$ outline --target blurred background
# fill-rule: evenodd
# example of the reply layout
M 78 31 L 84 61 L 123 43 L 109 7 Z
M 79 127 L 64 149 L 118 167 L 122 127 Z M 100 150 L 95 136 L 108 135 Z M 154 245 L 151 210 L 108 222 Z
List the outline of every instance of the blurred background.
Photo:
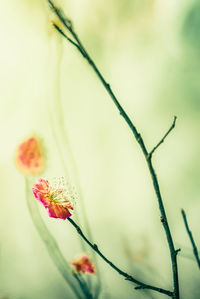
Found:
M 74 47 L 62 39 L 52 27 L 53 14 L 44 0 L 19 0 L 1 1 L 0 16 L 1 21 L 0 34 L 1 41 L 0 54 L 0 133 L 1 138 L 0 173 L 1 208 L 0 215 L 0 298 L 23 299 L 36 299 L 75 298 L 52 262 L 32 222 L 26 205 L 24 176 L 16 169 L 14 159 L 16 147 L 26 138 L 32 135 L 39 136 L 45 149 L 46 165 L 43 177 L 48 178 L 65 176 L 78 191 L 74 213 L 82 217 L 79 197 L 83 200 L 93 237 L 103 253 L 122 269 L 147 283 L 170 289 L 172 285 L 170 257 L 150 176 L 141 151 L 133 136 L 91 68 Z M 200 1 L 178 0 L 108 0 L 65 0 L 56 2 L 71 19 L 83 43 L 115 92 L 119 100 L 144 138 L 148 149 L 152 149 L 171 125 L 174 115 L 178 116 L 176 127 L 154 155 L 155 166 L 176 247 L 182 249 L 178 259 L 181 294 L 181 298 L 200 299 L 199 273 L 183 223 L 180 211 L 182 207 L 186 210 L 189 222 L 198 246 L 200 247 L 199 211 L 200 145 L 199 139 L 200 125 L 200 56 Z M 103 286 L 100 298 L 164 298 L 164 295 L 153 292 L 135 291 L 132 284 L 126 281 L 100 259 L 98 259 Z M 79 238 L 69 223 L 49 218 L 42 206 L 41 211 L 44 220 L 57 241 L 68 262 L 81 253 Z

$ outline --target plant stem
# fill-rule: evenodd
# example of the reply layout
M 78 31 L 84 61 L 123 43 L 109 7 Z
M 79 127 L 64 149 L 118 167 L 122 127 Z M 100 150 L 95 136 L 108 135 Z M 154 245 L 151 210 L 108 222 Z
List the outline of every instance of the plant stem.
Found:
M 197 247 L 195 242 L 191 231 L 189 227 L 185 211 L 182 209 L 181 211 L 183 219 L 185 226 L 187 232 L 191 243 L 193 248 L 193 251 L 197 264 L 200 270 L 200 261 L 198 252 Z
M 166 295 L 171 296 L 172 296 L 172 292 L 169 291 L 164 289 L 149 285 L 146 284 L 139 281 L 130 275 L 120 269 L 115 265 L 108 259 L 103 255 L 96 244 L 92 244 L 87 238 L 84 234 L 79 226 L 70 218 L 68 218 L 68 221 L 74 226 L 78 233 L 83 239 L 99 256 L 116 271 L 121 275 L 127 280 L 136 284 L 140 286 L 134 288 L 137 289 L 150 289 Z

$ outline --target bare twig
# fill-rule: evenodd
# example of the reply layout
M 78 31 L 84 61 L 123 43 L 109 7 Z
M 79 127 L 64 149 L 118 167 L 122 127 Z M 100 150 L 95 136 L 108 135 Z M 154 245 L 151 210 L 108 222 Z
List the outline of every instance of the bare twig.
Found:
M 174 116 L 174 119 L 172 124 L 168 131 L 167 131 L 163 137 L 158 143 L 151 151 L 149 154 L 149 156 L 152 156 L 153 154 L 157 149 L 165 140 L 166 138 L 175 127 L 176 122 L 177 118 L 178 117 Z
M 191 231 L 189 227 L 185 211 L 182 209 L 181 211 L 183 219 L 185 226 L 187 232 L 193 248 L 193 252 L 197 263 L 200 270 L 200 261 L 198 252 L 197 247 L 195 242 Z
M 78 44 L 77 44 L 65 34 L 61 28 L 55 23 L 54 22 L 52 23 L 55 29 L 65 38 L 72 44 L 76 47 L 77 47 L 77 48 L 80 52 L 81 50 Z
M 101 252 L 96 244 L 92 244 L 87 238 L 84 234 L 79 226 L 70 218 L 68 218 L 68 221 L 74 226 L 78 233 L 91 248 L 108 264 L 116 271 L 121 275 L 127 280 L 136 284 L 140 286 L 135 287 L 135 289 L 148 289 L 153 290 L 166 295 L 170 296 L 174 295 L 170 291 L 143 283 L 134 278 L 130 275 L 121 270 L 102 254 L 102 252 Z
M 149 155 L 145 144 L 141 135 L 138 131 L 128 115 L 123 108 L 112 90 L 111 86 L 106 81 L 94 62 L 89 55 L 81 42 L 73 28 L 72 23 L 69 19 L 65 17 L 62 11 L 55 6 L 51 0 L 48 0 L 50 6 L 62 23 L 72 36 L 75 42 L 80 47 L 76 47 L 81 54 L 87 61 L 90 65 L 96 74 L 113 101 L 119 112 L 126 122 L 131 130 L 143 153 L 147 163 L 152 180 L 154 189 L 157 197 L 160 212 L 161 216 L 161 221 L 164 228 L 167 240 L 170 253 L 172 269 L 173 277 L 173 289 L 172 298 L 179 299 L 179 287 L 178 276 L 177 255 L 178 251 L 175 248 L 171 233 L 168 222 L 164 206 L 156 173 L 153 166 L 152 159 L 152 155 Z M 59 33 L 62 33 L 57 29 Z

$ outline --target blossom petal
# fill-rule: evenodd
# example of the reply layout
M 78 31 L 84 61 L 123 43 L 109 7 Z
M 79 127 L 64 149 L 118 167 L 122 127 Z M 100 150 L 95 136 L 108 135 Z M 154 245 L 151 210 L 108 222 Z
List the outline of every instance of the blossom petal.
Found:
M 39 179 L 37 184 L 33 186 L 32 190 L 36 199 L 40 201 L 48 211 L 50 217 L 63 219 L 64 220 L 72 215 L 69 211 L 69 209 L 73 210 L 73 206 L 71 202 L 67 199 L 67 195 L 66 194 L 65 189 L 58 189 L 55 187 L 50 185 L 48 180 L 40 179 Z
M 76 271 L 76 272 L 81 273 L 95 274 L 96 272 L 95 267 L 90 258 L 85 254 L 81 256 L 77 259 L 78 260 L 72 261 L 72 265 L 73 265 Z
M 69 217 L 71 216 L 71 214 L 68 209 L 68 208 L 62 205 L 57 204 L 52 202 L 50 202 L 48 206 L 48 208 L 49 216 L 55 218 L 59 218 L 64 220 Z
M 94 266 L 91 264 L 83 264 L 81 268 L 83 273 L 87 273 L 94 274 L 95 273 Z
M 47 208 L 49 204 L 50 200 L 48 194 L 49 196 L 49 184 L 48 180 L 40 179 L 39 179 L 38 183 L 33 186 L 32 190 L 36 199 L 37 199 L 42 202 L 45 207 Z

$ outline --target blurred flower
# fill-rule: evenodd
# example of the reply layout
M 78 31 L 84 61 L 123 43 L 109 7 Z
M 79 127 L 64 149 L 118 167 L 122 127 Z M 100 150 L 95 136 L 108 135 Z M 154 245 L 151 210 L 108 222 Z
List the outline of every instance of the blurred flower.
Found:
M 52 186 L 50 185 L 48 180 L 40 179 L 39 179 L 37 184 L 34 185 L 32 189 L 35 197 L 37 199 L 41 202 L 48 211 L 50 217 L 57 218 L 65 219 L 71 216 L 69 209 L 73 210 L 73 206 L 71 202 L 68 199 L 67 193 L 66 189 L 62 188 L 58 186 Z
M 44 167 L 44 160 L 42 151 L 41 146 L 39 141 L 36 137 L 32 136 L 31 136 L 20 144 L 17 148 L 15 158 L 16 164 L 18 168 L 23 174 L 30 175 L 36 175 L 42 172 L 42 171 Z
M 81 256 L 76 260 L 72 261 L 71 263 L 73 266 L 76 272 L 81 273 L 95 274 L 96 271 L 95 268 L 94 264 L 91 262 L 90 257 L 85 254 Z

